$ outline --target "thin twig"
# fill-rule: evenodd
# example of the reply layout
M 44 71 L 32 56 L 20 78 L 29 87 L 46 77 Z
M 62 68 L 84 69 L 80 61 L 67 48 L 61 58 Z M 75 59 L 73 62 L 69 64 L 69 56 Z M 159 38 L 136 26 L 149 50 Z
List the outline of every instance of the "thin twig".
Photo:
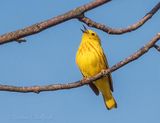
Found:
M 79 16 L 79 21 L 80 21 L 88 25 L 88 26 L 96 28 L 101 30 L 110 34 L 118 34 L 118 35 L 129 32 L 133 31 L 139 28 L 140 27 L 152 17 L 160 8 L 160 1 L 155 7 L 140 20 L 134 24 L 131 25 L 126 28 L 115 29 L 110 27 L 106 25 L 104 25 L 100 23 L 98 23 L 94 21 L 89 18 L 84 16 L 84 15 Z
M 79 16 L 85 12 L 86 12 L 97 7 L 106 3 L 112 0 L 96 0 L 94 1 L 89 3 L 72 10 L 56 17 L 54 17 L 45 21 L 38 23 L 35 24 L 27 27 L 26 28 L 15 31 L 1 35 L 0 38 L 0 44 L 2 44 L 14 41 L 21 38 L 31 35 L 38 33 L 52 26 L 54 26 L 66 21 L 70 20 L 77 17 L 78 16 Z
M 149 49 L 153 47 L 156 42 L 160 39 L 160 33 L 159 33 L 149 41 L 146 45 L 141 48 L 136 52 L 131 55 L 123 60 L 119 62 L 110 68 L 106 70 L 101 71 L 101 72 L 94 76 L 86 79 L 75 82 L 70 83 L 66 84 L 55 84 L 40 86 L 23 87 L 14 86 L 6 85 L 0 85 L 0 91 L 4 91 L 19 92 L 25 93 L 29 92 L 33 92 L 37 93 L 45 91 L 52 91 L 68 89 L 75 88 L 88 84 L 91 82 L 96 80 L 104 76 L 105 76 L 110 73 L 115 71 L 116 70 L 133 61 L 137 59 L 143 55 L 147 52 L 149 51 Z

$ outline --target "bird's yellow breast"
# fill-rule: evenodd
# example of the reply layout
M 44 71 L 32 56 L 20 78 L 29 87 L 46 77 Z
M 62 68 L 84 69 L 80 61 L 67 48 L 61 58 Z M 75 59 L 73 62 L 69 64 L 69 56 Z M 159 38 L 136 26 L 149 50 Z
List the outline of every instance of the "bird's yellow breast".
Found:
M 80 70 L 85 77 L 88 77 L 93 76 L 98 73 L 103 69 L 105 69 L 105 64 L 102 58 L 101 51 L 102 50 L 101 47 L 98 46 L 92 43 L 93 44 L 87 43 L 82 43 L 79 48 L 76 56 L 76 62 Z

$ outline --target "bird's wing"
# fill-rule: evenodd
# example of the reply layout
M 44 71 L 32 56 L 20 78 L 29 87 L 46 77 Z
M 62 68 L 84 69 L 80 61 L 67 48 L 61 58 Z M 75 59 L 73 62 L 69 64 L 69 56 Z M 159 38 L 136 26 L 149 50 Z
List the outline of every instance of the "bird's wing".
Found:
M 114 91 L 113 86 L 112 78 L 110 72 L 107 77 L 108 77 L 109 82 L 111 91 L 113 92 Z M 103 59 L 105 63 L 107 69 L 108 67 L 109 69 L 108 65 L 108 62 L 104 53 L 103 51 L 102 53 Z
M 96 87 L 94 83 L 89 83 L 89 85 L 90 87 L 97 96 L 99 95 L 99 91 L 97 87 Z
M 92 81 L 90 84 L 89 82 L 89 85 L 93 92 L 98 96 L 99 94 L 99 90 L 98 89 Z M 82 72 L 80 73 L 84 76 L 82 77 L 85 77 Z

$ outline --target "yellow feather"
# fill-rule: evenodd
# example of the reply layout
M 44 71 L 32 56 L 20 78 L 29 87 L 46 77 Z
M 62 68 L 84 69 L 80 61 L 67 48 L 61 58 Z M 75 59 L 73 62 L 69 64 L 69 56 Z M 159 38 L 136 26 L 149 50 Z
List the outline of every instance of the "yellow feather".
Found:
M 80 70 L 84 77 L 90 77 L 95 75 L 101 71 L 101 70 L 106 69 L 108 68 L 108 64 L 105 55 L 101 46 L 101 42 L 99 37 L 94 31 L 90 30 L 85 30 L 82 36 L 82 40 L 80 44 L 79 48 L 76 55 L 76 63 L 78 66 Z M 94 82 L 93 83 L 102 94 L 104 99 L 105 104 L 108 109 L 116 108 L 117 106 L 116 102 L 113 96 L 112 95 L 113 88 L 112 83 L 111 76 L 109 75 L 107 76 L 102 78 Z

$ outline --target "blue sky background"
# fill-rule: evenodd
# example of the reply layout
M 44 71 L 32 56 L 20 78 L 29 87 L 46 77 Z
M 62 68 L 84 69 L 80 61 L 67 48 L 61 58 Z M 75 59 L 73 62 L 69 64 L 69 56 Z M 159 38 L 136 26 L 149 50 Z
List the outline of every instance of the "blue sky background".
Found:
M 118 123 L 156 123 L 160 122 L 160 95 L 159 97 L 160 89 L 160 53 L 153 49 L 152 48 L 149 52 L 139 59 L 112 73 L 114 84 L 114 96 L 118 104 L 118 108 L 114 110 L 109 111 L 105 108 L 103 100 L 101 96 L 95 96 L 89 87 L 85 86 L 75 89 L 51 92 L 43 92 L 39 94 L 29 93 L 24 94 L 22 93 L 0 92 L 1 101 L 0 102 L 0 122 L 7 123 L 11 122 L 14 123 L 45 123 L 51 123 L 55 122 L 60 123 L 75 123 L 90 122 L 95 123 L 99 122 Z M 82 23 L 76 20 L 71 20 L 46 30 L 38 34 L 27 37 L 26 36 L 27 42 L 19 44 L 15 42 L 10 43 L 0 46 L 0 84 L 16 85 L 20 86 L 43 85 L 57 83 L 63 83 L 72 82 L 81 79 L 82 77 L 75 63 L 75 55 L 80 42 L 82 33 L 81 34 Z M 50 18 L 56 16 L 81 5 L 90 2 L 90 0 L 71 0 L 67 1 L 33 0 L 0 0 L 0 10 L 1 14 L 0 29 L 0 34 L 16 30 Z M 144 26 L 133 32 L 121 35 L 109 35 L 97 29 L 93 29 L 98 33 L 101 38 L 103 48 L 108 57 L 108 61 L 110 66 L 127 57 L 141 47 L 160 31 L 160 10 Z M 115 0 L 111 2 L 86 13 L 87 16 L 97 21 L 115 28 L 127 26 L 134 23 L 141 18 L 148 12 L 160 1 L 156 0 Z

